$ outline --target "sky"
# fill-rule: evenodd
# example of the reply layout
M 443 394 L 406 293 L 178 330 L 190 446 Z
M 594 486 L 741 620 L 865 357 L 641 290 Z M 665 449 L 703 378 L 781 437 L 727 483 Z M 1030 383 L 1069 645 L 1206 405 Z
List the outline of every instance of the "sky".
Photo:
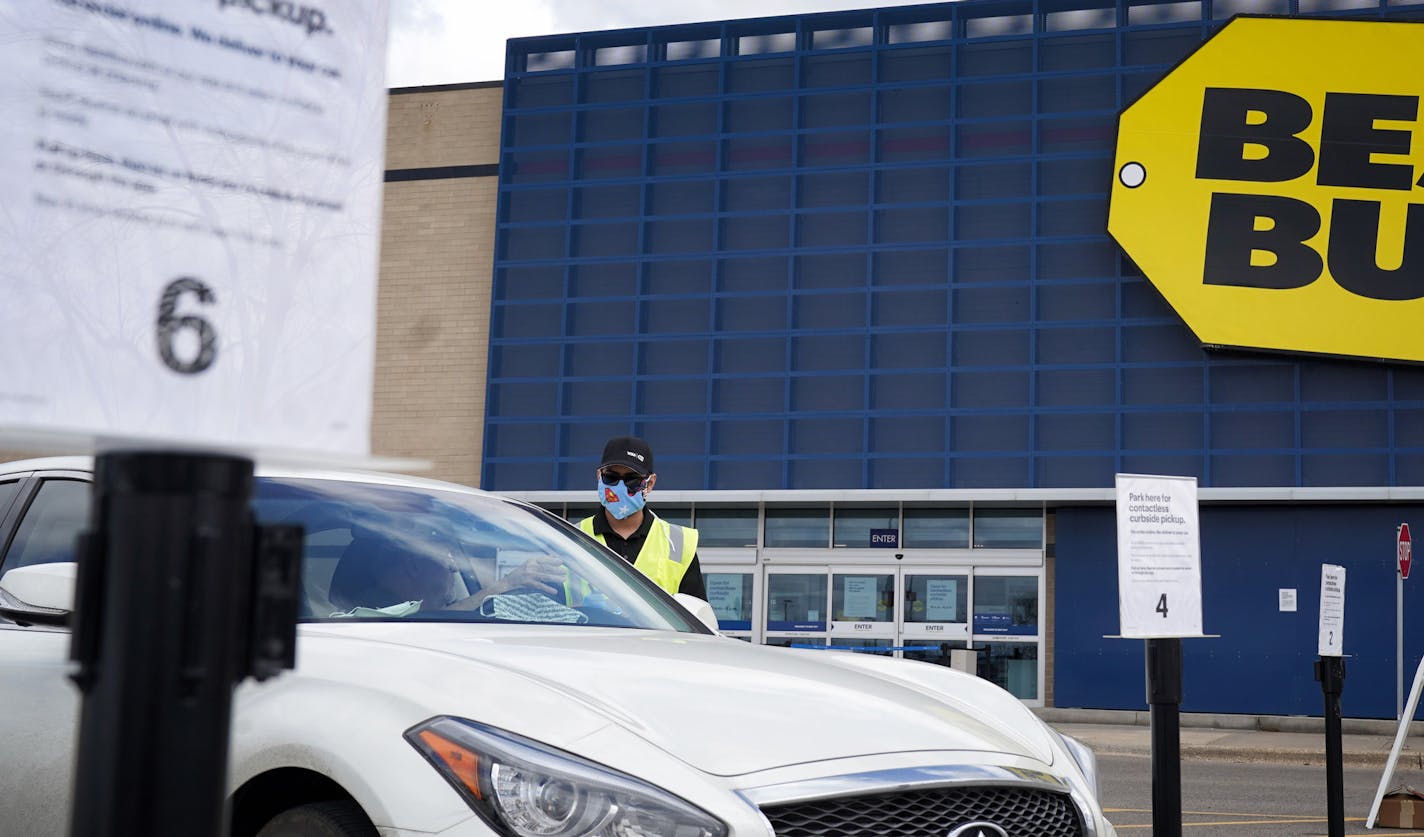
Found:
M 387 87 L 401 87 L 502 80 L 505 45 L 507 38 L 562 33 L 910 4 L 922 0 L 679 0 L 391 0 L 391 21 L 387 65 Z

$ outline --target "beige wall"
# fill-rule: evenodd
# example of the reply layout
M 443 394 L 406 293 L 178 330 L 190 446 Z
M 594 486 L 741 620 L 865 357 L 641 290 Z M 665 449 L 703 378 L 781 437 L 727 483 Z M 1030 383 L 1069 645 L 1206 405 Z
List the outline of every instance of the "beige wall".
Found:
M 422 458 L 433 464 L 423 475 L 477 485 L 480 477 L 497 186 L 497 176 L 484 176 L 413 180 L 386 183 L 377 314 L 376 362 L 371 447 L 376 455 Z M 387 171 L 440 167 L 497 164 L 502 88 L 494 87 L 392 93 L 388 118 Z
M 386 170 L 398 170 L 442 166 L 489 164 L 498 162 L 502 100 L 502 86 L 498 84 L 480 84 L 453 88 L 399 88 L 389 96 Z

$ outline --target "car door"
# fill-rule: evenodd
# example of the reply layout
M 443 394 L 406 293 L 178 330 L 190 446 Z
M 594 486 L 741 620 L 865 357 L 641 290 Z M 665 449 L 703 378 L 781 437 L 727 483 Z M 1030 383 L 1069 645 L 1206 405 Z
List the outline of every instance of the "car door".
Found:
M 0 834 L 22 834 L 37 837 L 61 837 L 67 835 L 80 694 L 68 676 L 70 632 L 62 628 L 21 625 L 0 616 L 0 766 Z M 14 567 L 74 560 L 74 540 L 88 518 L 90 495 L 88 482 L 75 472 L 42 472 L 15 479 L 0 475 L 0 508 L 0 522 L 0 547 L 0 577 Z M 7 505 L 6 492 L 14 494 Z

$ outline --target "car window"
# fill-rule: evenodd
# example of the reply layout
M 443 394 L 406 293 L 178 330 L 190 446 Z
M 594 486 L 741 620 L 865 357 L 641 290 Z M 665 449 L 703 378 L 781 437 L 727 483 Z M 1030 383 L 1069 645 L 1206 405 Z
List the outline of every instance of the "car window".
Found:
M 20 483 L 17 479 L 8 481 L 0 482 L 0 519 L 2 521 L 11 503 L 18 492 Z
M 47 563 L 75 561 L 76 538 L 88 520 L 90 501 L 90 487 L 87 482 L 63 479 L 51 479 L 43 481 L 24 514 L 0 570 L 6 571 L 19 567 Z
M 583 626 L 608 626 L 688 631 L 704 630 L 643 575 L 567 523 L 548 512 L 487 495 L 332 479 L 260 478 L 253 507 L 260 522 L 300 524 L 304 529 L 302 619 L 309 621 L 392 620 L 412 619 L 466 622 L 513 622 Z

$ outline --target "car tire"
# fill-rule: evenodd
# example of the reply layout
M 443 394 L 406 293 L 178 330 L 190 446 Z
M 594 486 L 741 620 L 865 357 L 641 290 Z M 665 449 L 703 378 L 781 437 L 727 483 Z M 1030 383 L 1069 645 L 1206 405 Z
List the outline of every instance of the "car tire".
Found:
M 330 801 L 299 806 L 282 812 L 266 823 L 258 833 L 256 837 L 377 837 L 377 832 L 369 820 L 355 803 L 347 801 Z

